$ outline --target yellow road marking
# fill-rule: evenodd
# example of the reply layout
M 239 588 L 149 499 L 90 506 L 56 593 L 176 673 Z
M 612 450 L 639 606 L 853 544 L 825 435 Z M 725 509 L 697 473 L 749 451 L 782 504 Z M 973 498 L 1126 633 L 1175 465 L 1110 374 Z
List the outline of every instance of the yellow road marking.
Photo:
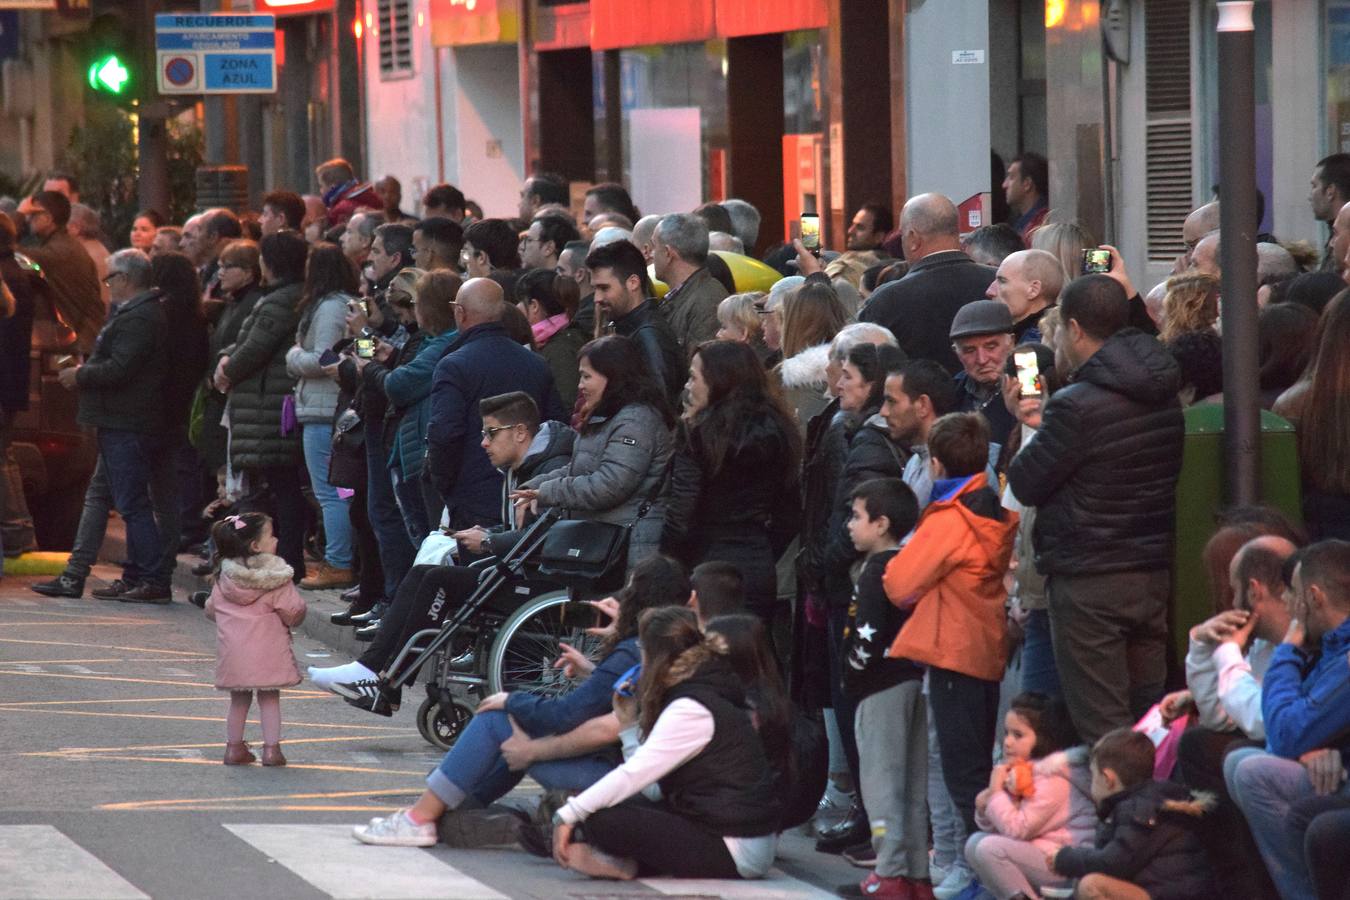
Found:
M 108 717 L 189 721 L 222 722 L 222 716 L 195 716 L 142 713 L 138 714 L 40 708 L 31 708 L 15 707 L 9 704 L 0 704 L 0 711 L 32 712 L 51 714 L 96 717 Z M 284 724 L 288 727 L 312 727 L 351 730 L 378 731 L 408 734 L 413 733 L 411 728 L 372 725 L 368 726 L 325 723 L 293 722 L 289 720 Z
M 158 623 L 152 622 L 130 621 L 126 622 L 114 621 L 64 621 L 60 622 L 40 621 L 6 621 L 0 618 L 0 627 L 11 626 L 39 626 L 46 627 L 77 626 L 98 626 L 115 624 L 121 627 L 149 627 Z
M 4 705 L 11 707 L 34 707 L 76 704 L 83 705 L 170 702 L 221 702 L 223 691 L 212 695 L 173 697 L 162 697 L 110 699 L 91 700 L 87 699 L 7 702 Z M 322 698 L 329 695 L 325 692 L 308 693 L 296 692 L 287 695 L 287 699 L 293 701 Z
M 120 747 L 74 747 L 64 748 L 54 751 L 33 751 L 20 753 L 24 756 L 58 756 L 70 754 L 86 754 L 104 752 L 125 752 L 137 750 L 162 750 L 212 748 L 221 746 L 219 740 L 207 743 L 184 743 L 162 744 L 131 745 Z M 369 740 L 371 735 L 319 737 L 301 738 L 289 738 L 284 742 L 288 745 L 346 742 Z
M 71 613 L 51 611 L 42 611 L 21 607 L 16 607 L 11 611 L 25 615 L 87 619 L 91 618 L 106 619 L 116 622 L 135 622 L 154 623 L 158 621 L 152 619 L 132 617 L 131 616 L 123 618 L 104 613 L 89 612 L 85 613 Z
M 156 763 L 169 763 L 193 765 L 221 766 L 220 760 L 214 759 L 174 757 L 145 757 L 125 755 L 88 754 L 83 756 L 72 756 L 67 758 L 74 759 L 106 761 L 122 761 Z M 390 775 L 415 776 L 426 774 L 421 771 L 407 771 L 332 764 L 288 762 L 286 768 L 296 770 L 312 770 L 333 772 Z
M 96 809 L 112 811 L 119 810 L 168 808 L 180 807 L 185 804 L 198 805 L 209 805 L 213 808 L 227 808 L 250 809 L 256 807 L 249 805 L 256 802 L 339 799 L 394 794 L 421 794 L 424 787 L 405 789 L 385 789 L 335 792 L 223 797 L 215 798 L 195 798 L 125 801 L 99 805 Z M 236 807 L 219 807 L 214 804 L 247 804 Z M 357 807 L 339 807 L 346 810 L 378 807 Z M 324 807 L 312 807 L 306 806 L 299 809 L 323 809 Z
M 60 673 L 17 671 L 5 671 L 0 667 L 0 676 L 15 676 L 40 677 L 111 682 L 123 682 L 190 687 L 201 687 L 215 689 L 214 684 L 209 682 L 191 682 L 179 680 L 144 679 L 121 676 L 101 675 L 86 675 L 71 673 Z M 280 690 L 286 697 L 312 697 L 331 696 L 327 691 L 304 689 L 285 688 Z
M 0 660 L 0 666 L 11 665 L 53 665 L 76 664 L 105 663 L 131 663 L 142 664 L 148 661 L 144 659 L 112 658 L 75 659 L 59 658 L 47 658 L 45 659 L 13 660 Z M 203 655 L 200 660 L 207 661 L 215 658 L 211 656 Z M 173 660 L 173 662 L 191 662 L 194 660 Z M 168 662 L 168 660 L 159 660 L 159 662 Z
M 175 656 L 198 657 L 204 655 L 199 651 L 184 651 L 134 646 L 110 645 L 94 643 L 85 643 L 58 641 L 46 641 L 31 639 L 0 638 L 0 643 L 7 643 L 52 646 L 88 647 L 103 650 L 115 649 L 129 651 L 171 654 Z

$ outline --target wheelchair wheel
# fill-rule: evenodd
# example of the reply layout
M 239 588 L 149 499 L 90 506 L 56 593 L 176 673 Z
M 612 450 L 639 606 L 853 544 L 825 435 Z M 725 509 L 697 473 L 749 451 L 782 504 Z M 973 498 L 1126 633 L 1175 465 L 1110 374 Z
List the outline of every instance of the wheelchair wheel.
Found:
M 421 704 L 418 710 L 416 720 L 419 733 L 432 745 L 443 751 L 450 749 L 473 716 L 473 711 L 469 706 L 458 700 L 452 701 L 445 707 L 432 697 L 427 697 Z
M 576 684 L 553 665 L 560 653 L 560 643 L 565 642 L 583 652 L 591 651 L 600 642 L 585 630 L 595 624 L 595 613 L 589 605 L 572 601 L 566 591 L 554 591 L 532 599 L 517 610 L 501 627 L 494 639 L 489 657 L 487 675 L 489 692 L 518 691 L 554 696 L 568 693 Z

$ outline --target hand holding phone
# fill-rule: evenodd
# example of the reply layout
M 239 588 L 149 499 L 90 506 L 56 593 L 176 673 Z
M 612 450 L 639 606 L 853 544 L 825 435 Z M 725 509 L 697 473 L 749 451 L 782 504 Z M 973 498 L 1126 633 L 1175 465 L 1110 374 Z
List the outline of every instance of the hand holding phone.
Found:
M 816 254 L 820 248 L 820 231 L 819 216 L 812 214 L 802 214 L 800 221 L 800 239 L 804 248 Z
M 374 357 L 374 340 L 369 338 L 358 338 L 355 342 L 357 356 L 363 359 L 370 359 Z
M 1041 397 L 1040 377 L 1037 356 L 1034 350 L 1019 351 L 1014 352 L 1014 359 L 1020 391 L 1022 397 Z

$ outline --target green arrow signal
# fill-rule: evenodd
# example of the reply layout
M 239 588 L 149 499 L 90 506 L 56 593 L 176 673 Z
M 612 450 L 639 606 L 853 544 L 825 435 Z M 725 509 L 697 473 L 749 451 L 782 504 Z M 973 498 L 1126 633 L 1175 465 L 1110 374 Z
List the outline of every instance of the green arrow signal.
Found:
M 95 61 L 88 69 L 88 82 L 94 90 L 104 91 L 115 94 L 121 94 L 130 80 L 130 73 L 118 57 L 114 54 Z

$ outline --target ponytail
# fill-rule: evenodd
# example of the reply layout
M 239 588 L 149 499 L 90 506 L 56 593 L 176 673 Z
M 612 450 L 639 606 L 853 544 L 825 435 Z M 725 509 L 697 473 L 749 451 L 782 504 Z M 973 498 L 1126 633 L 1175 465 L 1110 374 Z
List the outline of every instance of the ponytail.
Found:
M 210 533 L 214 551 L 211 563 L 214 575 L 219 575 L 221 564 L 224 559 L 231 559 L 243 561 L 257 554 L 252 545 L 262 536 L 264 528 L 271 521 L 267 515 L 257 512 L 250 512 L 237 515 L 228 516 L 213 525 Z
M 639 640 L 646 656 L 639 684 L 639 728 L 643 735 L 649 735 L 664 706 L 664 698 L 670 688 L 687 679 L 702 666 L 715 657 L 728 655 L 729 649 L 725 638 L 720 635 L 704 635 L 699 629 L 695 613 L 687 607 L 668 606 L 645 610 L 639 620 Z

